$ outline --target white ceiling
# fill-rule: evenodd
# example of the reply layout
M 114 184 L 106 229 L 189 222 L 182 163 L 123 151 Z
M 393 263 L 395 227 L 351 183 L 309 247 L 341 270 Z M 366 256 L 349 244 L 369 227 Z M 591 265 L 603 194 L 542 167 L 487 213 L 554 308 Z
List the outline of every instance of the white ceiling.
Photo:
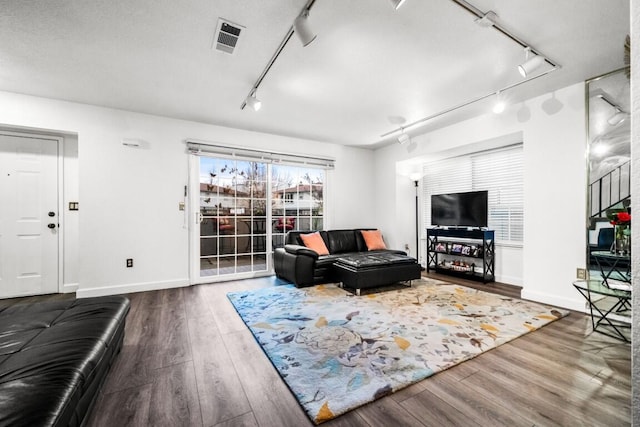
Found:
M 397 128 L 398 116 L 410 123 L 486 95 L 523 80 L 515 68 L 524 58 L 523 48 L 494 29 L 474 24 L 475 17 L 452 0 L 408 0 L 395 12 L 389 0 L 316 0 L 308 18 L 318 37 L 304 49 L 294 34 L 256 92 L 264 107 L 258 112 L 240 106 L 308 0 L 18 0 L 0 0 L 0 90 L 79 102 L 282 135 L 357 146 L 375 147 L 389 143 L 395 138 L 380 136 Z M 517 102 L 623 67 L 623 40 L 629 32 L 630 11 L 629 0 L 470 0 L 478 10 L 496 12 L 499 24 L 558 64 L 562 68 L 503 93 L 510 102 Z M 246 27 L 232 56 L 212 49 L 218 17 Z M 421 132 L 489 110 L 490 98 L 427 121 L 409 133 Z
M 631 120 L 626 119 L 621 123 L 612 125 L 607 121 L 617 112 L 611 104 L 618 106 L 622 111 L 627 113 L 631 111 L 630 83 L 625 72 L 619 71 L 588 82 L 589 96 L 588 100 L 589 110 L 589 138 L 590 142 L 589 157 L 589 181 L 593 183 L 619 166 L 631 160 Z

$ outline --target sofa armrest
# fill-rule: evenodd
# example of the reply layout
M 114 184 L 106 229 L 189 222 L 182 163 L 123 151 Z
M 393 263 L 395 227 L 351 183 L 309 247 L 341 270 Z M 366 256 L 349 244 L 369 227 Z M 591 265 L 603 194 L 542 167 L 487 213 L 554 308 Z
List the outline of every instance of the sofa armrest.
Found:
M 318 253 L 304 246 L 291 244 L 287 244 L 283 247 L 287 253 L 294 255 L 302 255 L 309 256 L 315 259 L 319 257 Z
M 274 249 L 274 269 L 277 277 L 281 278 L 293 283 L 297 286 L 307 286 L 315 283 L 315 266 L 318 256 L 316 252 L 297 245 L 284 245 L 291 246 L 288 251 L 284 246 Z

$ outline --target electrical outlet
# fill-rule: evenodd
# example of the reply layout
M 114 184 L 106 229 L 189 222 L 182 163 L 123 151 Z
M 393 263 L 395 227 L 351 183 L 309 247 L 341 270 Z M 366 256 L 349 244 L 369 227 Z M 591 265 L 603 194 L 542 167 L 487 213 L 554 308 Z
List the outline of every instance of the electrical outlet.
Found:
M 409 250 L 409 244 L 407 243 L 405 243 L 405 250 Z
M 128 268 L 133 267 L 133 259 L 129 258 L 130 259 L 126 259 L 126 267 Z
M 577 278 L 581 280 L 586 280 L 586 269 L 582 268 L 577 268 L 576 273 Z

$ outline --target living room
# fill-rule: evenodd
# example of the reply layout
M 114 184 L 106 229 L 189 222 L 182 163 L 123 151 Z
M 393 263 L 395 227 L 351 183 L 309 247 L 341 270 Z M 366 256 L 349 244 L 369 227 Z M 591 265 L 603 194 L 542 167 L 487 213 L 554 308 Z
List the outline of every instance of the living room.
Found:
M 524 242 L 520 245 L 506 245 L 497 247 L 496 281 L 522 286 L 522 298 L 584 312 L 584 300 L 570 284 L 576 279 L 576 268 L 586 268 L 585 206 L 587 202 L 585 152 L 587 135 L 584 79 L 550 91 L 537 93 L 507 107 L 501 115 L 488 112 L 450 122 L 443 121 L 412 132 L 410 143 L 401 145 L 390 139 L 373 146 L 344 144 L 207 123 L 206 114 L 186 120 L 151 111 L 134 113 L 137 104 L 126 96 L 119 105 L 95 105 L 52 95 L 45 69 L 36 72 L 43 79 L 12 86 L 9 81 L 0 85 L 0 121 L 4 131 L 54 136 L 61 139 L 63 182 L 59 232 L 64 242 L 58 291 L 78 293 L 79 298 L 185 287 L 191 286 L 190 226 L 194 219 L 184 187 L 190 187 L 190 166 L 186 140 L 332 159 L 336 168 L 327 171 L 324 219 L 329 228 L 376 227 L 383 231 L 388 247 L 403 248 L 408 244 L 410 254 L 420 254 L 416 247 L 415 190 L 409 172 L 427 161 L 447 155 L 462 155 L 523 142 L 524 154 Z M 616 66 L 600 65 L 602 73 L 622 67 L 622 41 L 616 38 Z M 114 93 L 120 92 L 119 81 L 102 81 Z M 562 107 L 550 114 L 545 105 L 552 99 Z M 252 79 L 238 92 L 243 92 L 236 109 L 252 85 Z M 525 105 L 531 114 L 525 121 L 519 115 Z M 387 122 L 383 126 L 387 131 L 401 127 Z M 126 267 L 125 259 L 133 259 L 133 268 Z M 56 83 L 60 89 L 75 82 Z M 66 208 L 77 201 L 78 211 Z M 617 29 L 620 34 L 629 33 L 628 29 Z M 256 78 L 261 66 L 251 72 Z M 158 95 L 157 104 L 167 103 Z M 261 112 L 243 111 L 247 115 Z
M 413 136 L 410 145 L 386 144 L 377 149 L 320 142 L 212 125 L 8 92 L 2 94 L 3 122 L 7 128 L 47 130 L 64 138 L 64 207 L 84 194 L 100 194 L 83 200 L 80 211 L 63 210 L 64 259 L 62 288 L 86 296 L 189 285 L 189 243 L 187 211 L 178 210 L 179 203 L 185 202 L 184 189 L 189 177 L 185 140 L 196 140 L 233 146 L 335 159 L 336 169 L 328 171 L 325 220 L 332 228 L 374 226 L 382 229 L 390 246 L 402 248 L 409 243 L 411 253 L 415 254 L 414 188 L 404 169 L 435 156 L 463 154 L 520 142 L 524 143 L 525 219 L 524 232 L 526 243 L 520 248 L 499 248 L 498 280 L 523 286 L 524 297 L 579 310 L 583 303 L 570 286 L 576 268 L 585 266 L 584 248 L 586 244 L 584 225 L 573 218 L 582 218 L 586 202 L 584 188 L 587 179 L 584 158 L 586 136 L 584 83 L 577 82 L 559 90 L 543 94 L 511 106 L 500 116 L 490 112 Z M 550 262 L 548 233 L 571 250 L 563 250 L 563 263 Z M 545 113 L 543 104 L 552 98 L 564 106 L 555 114 Z M 529 108 L 531 117 L 523 123 L 517 116 L 523 104 Z M 122 145 L 127 138 L 141 142 L 137 148 Z M 135 268 L 125 268 L 125 258 L 134 258 Z

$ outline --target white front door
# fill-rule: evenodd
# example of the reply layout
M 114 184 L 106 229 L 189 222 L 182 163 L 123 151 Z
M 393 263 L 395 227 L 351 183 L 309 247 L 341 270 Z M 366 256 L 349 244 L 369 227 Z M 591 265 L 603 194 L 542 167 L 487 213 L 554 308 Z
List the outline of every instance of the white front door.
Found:
M 58 228 L 59 224 L 58 211 L 58 151 L 59 141 L 53 138 L 20 136 L 9 133 L 0 133 L 0 298 L 52 293 L 58 293 Z

